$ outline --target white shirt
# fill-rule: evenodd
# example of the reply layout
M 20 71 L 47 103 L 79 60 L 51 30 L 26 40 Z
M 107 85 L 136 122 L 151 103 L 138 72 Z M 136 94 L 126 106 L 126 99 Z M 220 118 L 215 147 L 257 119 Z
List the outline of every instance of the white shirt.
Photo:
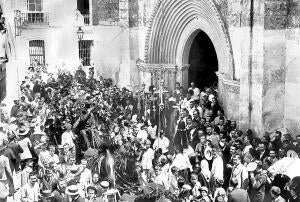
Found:
M 137 134 L 136 138 L 139 140 L 142 140 L 140 141 L 145 142 L 146 139 L 147 141 L 148 135 L 147 131 L 143 130 L 140 130 Z
M 251 144 L 246 146 L 245 147 L 243 150 L 242 154 L 244 155 L 248 153 L 249 153 L 250 148 L 253 148 Z
M 170 141 L 167 137 L 163 136 L 162 138 L 158 138 L 154 141 L 153 145 L 153 149 L 156 150 L 160 148 L 162 149 L 162 153 L 165 153 L 169 151 L 169 147 Z
M 187 100 L 187 98 L 184 98 L 183 102 L 182 100 L 181 108 L 185 108 L 189 110 L 190 108 L 190 100 Z
M 179 170 L 190 169 L 191 172 L 192 170 L 192 166 L 190 162 L 189 158 L 181 153 L 178 153 L 175 157 L 175 158 L 171 166 L 169 167 L 172 168 L 174 166 L 176 166 Z
M 21 160 L 32 158 L 32 155 L 29 149 L 29 146 L 32 146 L 30 139 L 26 137 L 26 138 L 23 139 L 18 141 L 17 143 L 22 147 L 23 151 L 23 153 L 20 153 L 20 156 Z
M 91 183 L 92 181 L 92 174 L 90 169 L 86 168 L 85 168 L 83 172 L 81 173 L 80 178 L 80 182 L 81 184 L 85 184 L 86 185 Z
M 194 100 L 198 100 L 199 98 L 200 92 L 199 88 L 195 87 L 194 89 L 190 87 L 188 90 L 193 90 L 194 93 L 192 97 Z
M 143 169 L 152 169 L 152 161 L 154 158 L 154 150 L 152 148 L 148 148 L 144 153 L 142 156 L 142 158 L 141 165 Z
M 50 152 L 46 150 L 45 151 L 42 151 L 39 153 L 38 160 L 39 158 L 38 163 L 40 166 L 44 166 L 47 161 L 49 163 L 51 159 Z
M 22 189 L 22 199 L 29 202 L 37 202 L 38 200 L 39 191 L 39 187 L 38 183 L 35 183 L 32 187 L 28 182 Z
M 245 180 L 248 179 L 248 172 L 245 166 L 241 164 L 240 164 L 237 166 L 233 167 L 231 177 L 230 179 L 236 178 L 238 181 L 237 189 L 238 188 L 244 188 L 242 187 Z
M 74 145 L 74 140 L 73 142 L 74 136 L 74 135 L 72 131 L 65 131 L 62 135 L 61 140 L 61 144 L 63 145 L 68 144 L 70 147 L 71 149 Z
M 53 157 L 50 153 L 49 157 L 50 155 L 50 161 L 55 162 L 53 163 L 59 164 L 59 158 L 57 154 L 53 154 Z
M 161 185 L 163 185 L 165 188 L 168 187 L 168 178 L 166 174 L 161 172 L 161 173 L 154 178 L 154 183 Z
M 183 150 L 183 155 L 187 156 L 189 158 L 193 153 L 194 155 L 194 149 L 189 145 L 187 146 L 189 147 Z
M 223 180 L 223 161 L 221 157 L 220 156 L 216 156 L 218 157 L 214 158 L 212 165 L 212 167 L 211 171 L 212 175 L 215 179 L 222 180 Z
M 150 126 L 148 128 L 148 132 L 151 139 L 156 139 L 156 134 L 157 126 L 155 125 L 154 127 Z

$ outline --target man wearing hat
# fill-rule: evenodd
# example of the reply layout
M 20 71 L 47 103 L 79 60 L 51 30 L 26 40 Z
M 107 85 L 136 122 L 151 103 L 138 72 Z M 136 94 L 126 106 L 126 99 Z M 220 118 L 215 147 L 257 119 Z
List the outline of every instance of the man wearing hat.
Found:
M 107 181 L 102 181 L 101 180 L 100 185 L 102 189 L 101 191 L 102 193 L 102 194 L 106 192 L 109 188 L 109 182 Z
M 13 174 L 14 170 L 18 171 L 19 170 L 20 160 L 21 162 L 20 154 L 23 153 L 23 150 L 21 146 L 15 141 L 16 137 L 15 133 L 11 132 L 10 132 L 8 136 L 8 140 L 9 142 L 7 146 L 7 148 L 11 149 L 11 150 L 13 153 L 15 157 L 15 161 L 13 161 L 11 165 L 12 172 Z
M 265 186 L 267 182 L 267 177 L 266 173 L 263 172 L 262 167 L 262 162 L 258 160 L 254 163 L 256 163 L 256 167 L 254 171 L 252 172 L 250 172 L 250 180 L 252 187 L 250 190 L 250 197 L 252 201 L 261 202 L 263 202 L 265 197 Z
M 111 188 L 110 187 L 110 183 L 107 181 L 102 181 L 100 184 L 103 189 L 104 192 L 103 193 L 101 199 L 104 201 L 118 201 L 118 200 L 120 197 L 119 191 L 115 189 Z
M 85 201 L 79 194 L 79 189 L 77 185 L 71 185 L 67 187 L 66 190 L 66 194 L 67 196 L 65 202 L 85 202 Z
M 54 194 L 50 191 L 52 190 L 45 190 L 43 191 L 42 192 L 42 199 L 39 201 L 44 202 L 54 202 Z

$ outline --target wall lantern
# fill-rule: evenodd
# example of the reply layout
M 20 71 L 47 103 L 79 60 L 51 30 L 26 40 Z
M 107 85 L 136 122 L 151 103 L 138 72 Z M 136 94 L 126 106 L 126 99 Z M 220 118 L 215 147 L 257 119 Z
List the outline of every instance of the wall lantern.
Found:
M 78 40 L 81 41 L 83 39 L 84 33 L 84 32 L 80 26 L 77 31 Z

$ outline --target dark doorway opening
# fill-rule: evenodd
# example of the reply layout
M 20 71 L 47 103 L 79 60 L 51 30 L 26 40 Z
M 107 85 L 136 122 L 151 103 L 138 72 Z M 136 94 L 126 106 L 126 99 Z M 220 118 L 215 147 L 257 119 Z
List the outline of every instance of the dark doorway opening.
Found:
M 189 83 L 194 82 L 197 87 L 201 89 L 212 86 L 217 86 L 218 78 L 216 74 L 218 70 L 218 62 L 216 52 L 213 44 L 208 36 L 201 30 L 197 35 L 192 43 L 189 55 L 189 62 L 190 66 L 189 70 L 188 79 Z
M 77 8 L 80 12 L 82 14 L 89 14 L 89 0 L 77 0 Z

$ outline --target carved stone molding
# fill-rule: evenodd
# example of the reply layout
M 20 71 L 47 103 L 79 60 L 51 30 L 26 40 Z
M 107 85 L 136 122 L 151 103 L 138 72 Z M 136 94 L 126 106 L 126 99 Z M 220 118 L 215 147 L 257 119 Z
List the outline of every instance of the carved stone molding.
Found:
M 216 73 L 219 79 L 219 81 L 227 91 L 232 93 L 239 94 L 240 92 L 240 81 L 237 80 L 227 79 L 229 77 L 225 74 L 220 72 L 218 72 Z
M 176 73 L 180 71 L 183 71 L 189 68 L 189 64 L 187 64 L 179 66 L 176 64 L 154 64 L 146 63 L 143 61 L 139 59 L 138 59 L 136 63 L 138 71 L 143 72 L 153 73 L 161 71 L 164 72 L 171 74 L 169 73 Z

